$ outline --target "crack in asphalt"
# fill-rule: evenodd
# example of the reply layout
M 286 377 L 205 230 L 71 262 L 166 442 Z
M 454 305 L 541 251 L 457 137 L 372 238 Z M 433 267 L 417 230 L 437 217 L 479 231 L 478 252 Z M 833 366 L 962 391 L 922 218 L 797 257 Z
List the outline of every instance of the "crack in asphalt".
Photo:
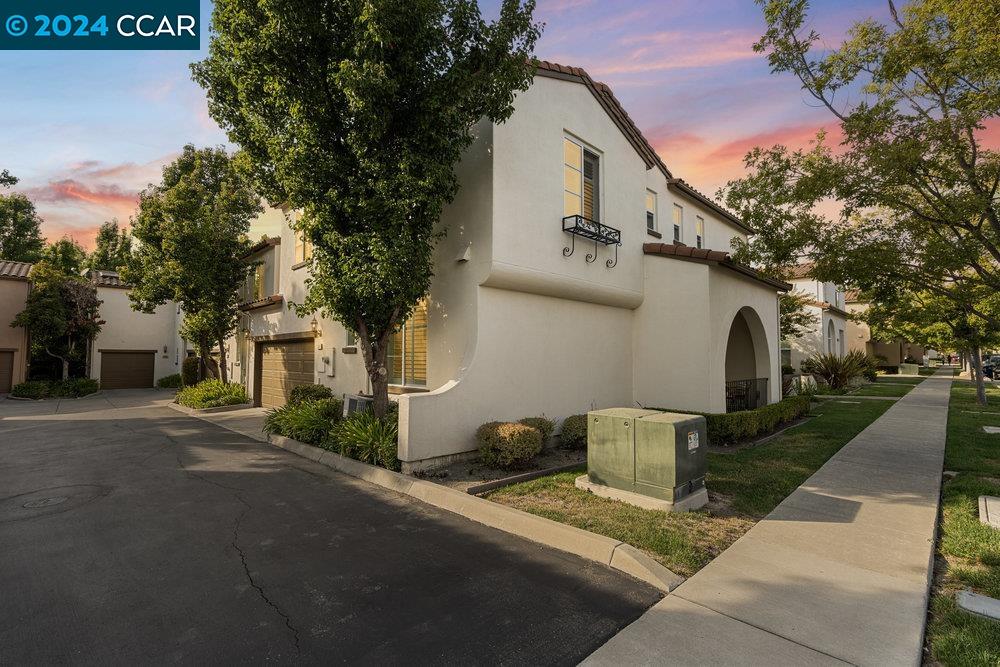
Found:
M 253 508 L 240 494 L 244 489 L 226 485 L 206 477 L 186 467 L 181 459 L 181 445 L 173 436 L 161 432 L 157 434 L 175 446 L 175 456 L 178 468 L 191 477 L 225 490 L 232 491 L 234 496 L 244 507 L 234 522 L 231 546 L 236 552 L 240 559 L 244 575 L 251 587 L 255 590 L 262 601 L 283 619 L 285 625 L 292 634 L 296 653 L 301 655 L 300 640 L 300 632 L 292 623 L 290 617 L 268 597 L 262 586 L 255 581 L 250 570 L 246 553 L 239 544 L 239 529 L 244 518 Z M 120 427 L 139 435 L 146 435 L 126 425 L 117 423 Z

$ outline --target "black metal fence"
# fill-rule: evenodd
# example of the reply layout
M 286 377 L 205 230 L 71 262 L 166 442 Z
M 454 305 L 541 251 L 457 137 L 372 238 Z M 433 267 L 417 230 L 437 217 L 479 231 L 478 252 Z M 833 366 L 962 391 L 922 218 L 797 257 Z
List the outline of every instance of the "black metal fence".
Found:
M 726 381 L 726 412 L 733 412 L 752 409 L 768 405 L 768 378 L 755 378 L 753 379 Z

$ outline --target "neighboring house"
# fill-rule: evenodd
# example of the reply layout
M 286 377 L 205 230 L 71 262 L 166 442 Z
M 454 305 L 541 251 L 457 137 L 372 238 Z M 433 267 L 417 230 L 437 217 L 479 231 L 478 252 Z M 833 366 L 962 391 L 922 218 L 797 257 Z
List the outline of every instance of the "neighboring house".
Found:
M 514 115 L 502 126 L 483 121 L 474 128 L 476 139 L 457 168 L 461 189 L 441 217 L 448 233 L 435 250 L 435 274 L 428 297 L 394 337 L 388 370 L 399 409 L 399 455 L 406 471 L 465 456 L 475 448 L 474 431 L 481 423 L 543 414 L 556 420 L 597 408 L 637 405 L 720 412 L 776 402 L 781 396 L 777 295 L 791 285 L 765 278 L 729 258 L 733 238 L 745 239 L 752 230 L 668 170 L 609 90 L 581 70 L 542 62 L 532 87 L 517 97 Z M 258 265 L 244 292 L 244 315 L 238 334 L 227 342 L 234 377 L 243 381 L 258 405 L 281 406 L 294 385 L 316 381 L 344 394 L 370 391 L 357 341 L 340 324 L 321 317 L 298 317 L 288 304 L 305 300 L 310 248 L 285 224 L 280 237 L 260 242 L 249 259 Z
M 96 286 L 97 296 L 101 301 L 100 318 L 105 321 L 99 334 L 91 343 L 88 353 L 89 376 L 100 381 L 102 389 L 113 389 L 153 387 L 160 378 L 180 372 L 180 366 L 187 347 L 178 334 L 182 317 L 178 306 L 170 301 L 149 314 L 132 310 L 128 295 L 129 287 L 120 280 L 118 273 L 104 270 L 92 270 L 84 273 Z
M 881 367 L 898 367 L 907 357 L 911 357 L 919 363 L 926 363 L 925 355 L 932 356 L 923 346 L 900 339 L 892 341 L 880 341 L 872 339 L 871 330 L 867 323 L 850 319 L 847 324 L 847 332 L 849 351 L 859 350 L 877 358 Z M 851 291 L 846 296 L 847 311 L 852 315 L 863 313 L 868 309 L 869 304 L 861 299 L 858 291 Z
M 32 264 L 26 263 L 0 260 L 0 395 L 9 392 L 13 385 L 23 382 L 26 378 L 29 353 L 29 344 L 27 331 L 23 328 L 10 326 L 11 321 L 26 307 L 27 296 L 30 290 L 29 275 Z
M 793 292 L 807 295 L 810 300 L 805 306 L 805 310 L 814 316 L 815 323 L 812 329 L 798 338 L 782 340 L 782 364 L 798 369 L 802 361 L 817 354 L 833 354 L 842 358 L 848 351 L 847 335 L 848 321 L 848 313 L 846 309 L 845 292 L 833 283 L 816 280 L 812 275 L 813 264 L 802 264 L 794 268 L 790 282 L 793 287 Z

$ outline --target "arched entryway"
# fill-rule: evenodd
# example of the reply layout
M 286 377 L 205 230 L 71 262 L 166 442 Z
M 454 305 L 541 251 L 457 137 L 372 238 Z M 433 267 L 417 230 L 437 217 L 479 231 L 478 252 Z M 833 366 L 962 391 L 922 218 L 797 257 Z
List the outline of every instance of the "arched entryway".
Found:
M 830 320 L 827 327 L 826 342 L 827 353 L 832 355 L 837 353 L 836 340 L 836 333 L 834 324 L 832 320 Z
M 755 310 L 749 307 L 745 307 L 736 313 L 731 324 L 728 336 L 725 361 L 726 403 L 727 412 L 750 409 L 768 404 L 769 391 L 770 358 L 764 326 Z

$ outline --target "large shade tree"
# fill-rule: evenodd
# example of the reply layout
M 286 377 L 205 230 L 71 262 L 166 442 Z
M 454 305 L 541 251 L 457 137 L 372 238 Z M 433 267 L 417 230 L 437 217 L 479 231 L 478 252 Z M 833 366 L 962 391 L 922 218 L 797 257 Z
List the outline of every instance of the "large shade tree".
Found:
M 773 72 L 794 74 L 807 94 L 829 112 L 843 139 L 831 148 L 822 132 L 813 146 L 795 151 L 782 146 L 755 149 L 746 158 L 749 175 L 726 186 L 724 200 L 762 232 L 755 241 L 741 249 L 749 260 L 786 263 L 807 256 L 816 261 L 816 277 L 867 290 L 886 284 L 905 291 L 925 290 L 960 303 L 963 312 L 992 326 L 1000 326 L 996 312 L 983 309 L 982 290 L 1000 290 L 1000 154 L 983 143 L 985 124 L 1000 115 L 1000 41 L 986 37 L 995 33 L 996 5 L 968 0 L 915 0 L 900 9 L 890 0 L 888 24 L 871 19 L 855 24 L 839 48 L 821 49 L 821 37 L 811 26 L 807 0 L 760 0 L 768 28 L 754 49 L 767 54 Z M 840 212 L 831 217 L 822 211 L 832 201 Z
M 79 275 L 83 271 L 87 257 L 87 253 L 79 243 L 70 237 L 65 236 L 45 246 L 41 254 L 42 258 L 49 264 L 67 275 Z
M 113 219 L 102 224 L 99 229 L 96 237 L 94 250 L 87 257 L 85 263 L 86 267 L 93 270 L 101 270 L 118 271 L 126 264 L 131 253 L 132 245 L 131 236 L 126 229 L 120 228 L 117 220 Z
M 139 209 L 132 222 L 132 235 L 139 243 L 122 269 L 122 279 L 132 286 L 129 295 L 133 308 L 147 313 L 170 300 L 178 303 L 188 317 L 196 319 L 200 339 L 196 340 L 204 365 L 209 366 L 207 336 L 219 346 L 221 378 L 227 382 L 225 339 L 235 330 L 238 314 L 239 291 L 254 266 L 244 260 L 251 246 L 247 235 L 251 221 L 262 212 L 259 196 L 235 167 L 233 158 L 222 148 L 197 148 L 188 144 L 175 161 L 164 167 L 161 181 L 140 193 Z
M 541 28 L 531 20 L 535 1 L 503 0 L 497 21 L 484 21 L 475 0 L 280 0 L 263 4 L 253 0 L 219 0 L 215 5 L 209 57 L 193 66 L 194 79 L 208 91 L 210 114 L 245 151 L 246 163 L 270 201 L 302 212 L 295 225 L 313 244 L 311 288 L 300 312 L 321 312 L 338 320 L 357 334 L 375 397 L 375 413 L 382 416 L 388 407 L 386 357 L 391 334 L 406 320 L 429 289 L 432 273 L 431 257 L 441 211 L 457 192 L 456 163 L 473 140 L 473 126 L 482 119 L 499 124 L 511 116 L 515 92 L 527 89 L 533 74 L 531 54 Z
M 41 234 L 40 228 L 42 220 L 36 211 L 33 202 L 22 194 L 0 192 L 0 259 L 12 261 L 33 262 L 40 258 L 44 245 L 44 239 Z M 7 189 L 17 184 L 18 179 L 5 170 L 0 172 L 0 189 Z

